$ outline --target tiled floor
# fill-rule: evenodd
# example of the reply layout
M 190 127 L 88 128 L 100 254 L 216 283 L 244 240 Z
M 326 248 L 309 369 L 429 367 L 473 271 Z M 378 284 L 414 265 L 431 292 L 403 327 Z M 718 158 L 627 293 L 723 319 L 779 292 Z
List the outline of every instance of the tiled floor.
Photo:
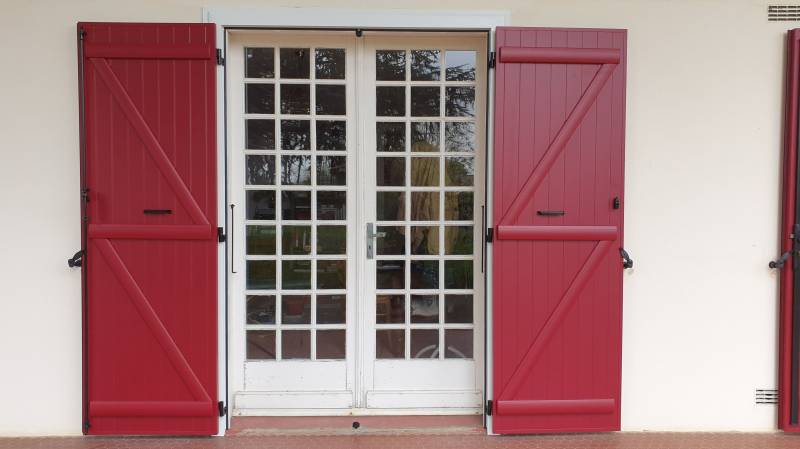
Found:
M 53 438 L 12 438 L 0 439 L 0 449 L 103 449 L 107 448 L 144 449 L 314 449 L 417 449 L 421 448 L 442 449 L 456 448 L 473 449 L 495 448 L 558 449 L 800 449 L 800 435 L 791 435 L 780 433 L 645 433 L 633 432 L 577 435 L 509 437 L 487 436 L 479 433 L 409 434 L 397 431 L 393 434 L 357 434 L 358 430 L 353 430 L 350 435 L 238 435 L 210 438 L 111 438 L 89 437 Z

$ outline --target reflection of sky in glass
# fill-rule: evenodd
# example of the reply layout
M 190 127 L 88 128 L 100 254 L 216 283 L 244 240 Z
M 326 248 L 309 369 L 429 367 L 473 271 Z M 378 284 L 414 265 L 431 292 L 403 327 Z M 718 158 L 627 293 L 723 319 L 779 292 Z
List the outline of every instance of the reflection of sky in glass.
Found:
M 446 79 L 449 80 L 474 80 L 475 62 L 476 57 L 474 51 L 447 51 L 445 59 L 446 59 L 447 74 Z

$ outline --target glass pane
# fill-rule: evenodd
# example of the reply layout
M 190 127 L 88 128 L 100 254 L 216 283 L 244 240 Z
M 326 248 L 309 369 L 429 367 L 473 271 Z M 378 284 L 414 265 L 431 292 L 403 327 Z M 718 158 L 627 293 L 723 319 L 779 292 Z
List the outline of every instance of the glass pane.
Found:
M 275 351 L 275 347 L 276 339 L 274 330 L 247 330 L 247 343 L 246 356 L 248 360 L 268 360 L 276 358 Z
M 446 115 L 450 117 L 473 117 L 475 114 L 474 108 L 475 98 L 475 92 L 474 87 L 454 86 L 450 86 L 446 88 L 446 98 L 445 102 L 446 106 Z
M 410 238 L 411 240 L 411 254 L 418 255 L 439 255 L 439 226 L 412 226 Z
M 273 84 L 245 84 L 246 109 L 245 113 L 261 114 L 274 114 L 275 94 L 275 89 Z
M 248 260 L 246 263 L 246 288 L 252 290 L 262 289 L 267 290 L 274 290 L 276 283 L 276 262 L 273 260 Z
M 405 116 L 405 87 L 401 86 L 378 86 L 376 89 L 376 116 Z
M 346 98 L 345 94 L 346 88 L 344 85 L 316 85 L 316 113 L 319 115 L 346 115 Z
M 435 152 L 439 151 L 440 132 L 440 122 L 411 122 L 411 152 Z
M 473 323 L 473 295 L 451 295 L 445 295 L 445 323 L 465 323 L 469 324 Z
M 275 220 L 275 191 L 248 190 L 246 193 L 246 218 L 250 220 Z
M 317 156 L 317 185 L 346 185 L 346 157 L 342 156 Z
M 344 324 L 346 321 L 346 295 L 317 295 L 317 316 L 316 320 L 317 324 Z
M 445 226 L 445 240 L 444 242 L 445 254 L 450 255 L 469 255 L 473 254 L 473 226 Z
M 308 191 L 283 191 L 281 193 L 282 211 L 281 216 L 283 220 L 311 220 L 311 193 Z
M 376 192 L 376 210 L 377 220 L 386 221 L 405 220 L 405 192 Z
M 246 298 L 246 323 L 258 325 L 261 324 L 275 324 L 276 312 L 275 296 L 269 295 L 248 295 Z
M 310 86 L 307 84 L 280 84 L 280 101 L 281 105 L 280 109 L 282 114 L 297 114 L 306 115 L 310 113 Z
M 471 359 L 473 356 L 473 331 L 469 329 L 447 329 L 445 332 L 445 345 L 446 349 L 445 356 L 447 358 L 460 358 Z
M 299 156 L 291 155 L 289 156 L 281 156 L 281 183 L 284 185 L 311 185 L 311 156 Z
M 346 226 L 324 225 L 319 225 L 317 228 L 317 253 L 325 255 L 338 254 L 346 254 Z
M 434 87 L 426 86 L 411 86 L 411 115 L 417 117 L 423 116 L 426 117 L 432 116 L 437 118 L 440 114 L 440 89 L 438 86 Z
M 282 254 L 287 255 L 306 255 L 311 253 L 311 226 L 298 226 L 284 225 L 282 228 Z
M 317 219 L 322 220 L 346 220 L 346 196 L 347 192 L 343 191 L 317 191 Z
M 346 330 L 316 330 L 316 343 L 317 359 L 345 359 L 346 349 Z
M 346 260 L 317 260 L 317 289 L 346 289 Z
M 386 233 L 385 237 L 380 237 L 376 238 L 376 255 L 405 255 L 405 226 L 377 226 L 376 228 L 378 233 Z
M 439 186 L 439 158 L 423 157 L 411 157 L 411 186 Z
M 377 295 L 376 300 L 376 324 L 389 324 L 404 323 L 405 321 L 404 295 Z
M 310 66 L 309 56 L 310 52 L 308 48 L 282 48 L 280 51 L 280 78 L 305 79 L 309 78 Z
M 281 324 L 311 324 L 311 297 L 308 295 L 283 295 L 281 299 Z
M 378 260 L 376 263 L 376 287 L 379 289 L 403 289 L 405 285 L 405 260 Z
M 376 168 L 377 186 L 403 186 L 405 183 L 405 158 L 401 157 L 376 157 Z
M 476 70 L 476 52 L 472 51 L 446 51 L 446 81 L 474 81 Z
M 310 122 L 307 120 L 281 120 L 281 149 L 286 150 L 310 150 Z
M 376 330 L 376 359 L 401 359 L 405 357 L 405 331 L 401 329 L 388 329 L 384 330 Z
M 275 226 L 253 225 L 246 225 L 246 254 L 251 255 L 274 255 L 276 250 L 276 233 Z
M 273 78 L 275 69 L 274 64 L 274 48 L 245 48 L 245 77 L 250 78 Z
M 316 149 L 319 151 L 346 151 L 346 122 L 340 121 L 316 120 Z
M 400 81 L 405 80 L 405 72 L 406 54 L 404 50 L 378 50 L 376 53 L 376 80 L 381 81 Z
M 411 221 L 434 221 L 439 220 L 439 192 L 412 192 L 411 205 Z
M 447 157 L 445 160 L 445 182 L 447 186 L 474 186 L 474 158 L 470 157 Z
M 439 289 L 439 260 L 412 260 L 410 264 L 411 286 L 412 289 Z
M 345 79 L 345 49 L 321 49 L 319 48 L 315 50 L 315 75 L 317 79 Z
M 439 331 L 435 329 L 411 329 L 411 349 L 410 358 L 427 358 L 436 359 L 439 355 Z
M 445 219 L 455 221 L 462 220 L 466 221 L 473 220 L 473 192 L 445 192 Z
M 411 294 L 410 313 L 410 319 L 411 323 L 439 323 L 439 302 L 438 295 L 415 295 Z
M 311 260 L 282 260 L 282 288 L 290 290 L 311 289 Z
M 439 80 L 441 71 L 440 54 L 439 50 L 412 50 L 411 71 L 411 80 L 416 81 Z
M 473 289 L 473 262 L 470 260 L 447 260 L 445 263 L 445 289 Z
M 310 359 L 310 330 L 283 330 L 281 335 L 282 339 L 282 359 Z
M 275 120 L 271 119 L 246 119 L 246 149 L 267 150 L 275 149 Z
M 446 135 L 445 140 L 446 151 L 451 152 L 475 152 L 475 124 L 471 122 L 447 122 L 445 126 L 446 131 L 445 134 Z
M 376 150 L 380 152 L 405 152 L 405 136 L 406 138 L 405 122 L 376 122 Z

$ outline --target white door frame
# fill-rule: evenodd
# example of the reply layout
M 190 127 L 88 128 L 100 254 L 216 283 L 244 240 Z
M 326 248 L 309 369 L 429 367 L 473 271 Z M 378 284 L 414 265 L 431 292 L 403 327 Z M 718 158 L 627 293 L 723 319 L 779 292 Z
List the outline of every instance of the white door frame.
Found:
M 488 31 L 489 48 L 494 49 L 494 29 L 510 23 L 510 11 L 471 11 L 369 10 L 314 8 L 211 7 L 203 9 L 201 21 L 215 23 L 217 44 L 224 56 L 226 49 L 226 28 L 239 27 L 266 28 L 323 28 L 356 29 L 411 29 L 452 31 L 461 30 Z M 228 235 L 228 219 L 226 125 L 225 94 L 226 90 L 225 67 L 219 65 L 217 81 L 217 137 L 218 197 L 223 200 L 218 202 L 218 218 Z M 224 399 L 226 404 L 231 404 L 232 392 L 227 389 L 229 372 L 227 348 L 227 278 L 229 246 L 226 242 L 220 253 L 218 276 L 219 314 L 218 335 L 219 397 Z M 490 200 L 492 194 L 493 136 L 494 73 L 490 71 L 488 75 L 486 168 L 486 223 L 492 223 Z M 486 310 L 485 319 L 486 344 L 485 357 L 486 363 L 485 396 L 492 398 L 491 355 L 492 314 L 491 307 L 491 245 L 487 245 L 485 257 L 486 282 L 485 291 Z M 219 435 L 223 435 L 230 424 L 230 413 L 220 418 Z M 487 427 L 491 434 L 491 417 L 487 416 Z

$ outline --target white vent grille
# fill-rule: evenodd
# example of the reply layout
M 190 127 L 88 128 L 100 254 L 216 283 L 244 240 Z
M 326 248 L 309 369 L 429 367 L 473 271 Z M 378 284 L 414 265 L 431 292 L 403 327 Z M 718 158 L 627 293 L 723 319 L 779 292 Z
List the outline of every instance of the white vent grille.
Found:
M 756 404 L 778 404 L 778 394 L 777 390 L 773 389 L 756 389 L 755 400 Z
M 800 21 L 800 5 L 768 5 L 768 21 Z

